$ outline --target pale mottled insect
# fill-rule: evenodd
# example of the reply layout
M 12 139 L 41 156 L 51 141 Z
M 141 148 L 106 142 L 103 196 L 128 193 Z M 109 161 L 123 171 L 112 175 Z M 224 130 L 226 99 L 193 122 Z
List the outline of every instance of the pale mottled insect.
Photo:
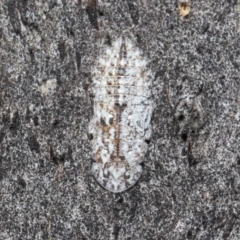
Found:
M 96 62 L 92 74 L 93 85 L 92 89 L 94 97 L 94 115 L 89 125 L 89 134 L 92 145 L 92 156 L 95 161 L 92 166 L 92 171 L 97 181 L 106 189 L 113 192 L 120 192 L 129 188 L 135 184 L 141 176 L 142 170 L 141 164 L 148 149 L 148 142 L 151 136 L 151 127 L 150 122 L 153 109 L 153 105 L 151 93 L 152 83 L 152 74 L 147 68 L 147 62 L 140 51 L 130 39 L 123 36 L 113 42 L 112 47 L 104 48 Z

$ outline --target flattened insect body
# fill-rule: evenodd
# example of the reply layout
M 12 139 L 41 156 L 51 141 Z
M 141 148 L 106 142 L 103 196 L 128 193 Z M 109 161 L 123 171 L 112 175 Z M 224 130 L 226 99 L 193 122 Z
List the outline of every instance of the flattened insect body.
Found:
M 152 79 L 152 75 L 146 66 L 147 62 L 141 53 L 129 39 L 125 37 L 121 37 L 114 42 L 112 47 L 105 48 L 97 60 L 94 68 L 92 74 L 93 85 L 92 89 L 94 97 L 94 115 L 89 125 L 89 135 L 91 136 L 92 150 L 92 154 L 94 161 L 92 168 L 93 173 L 97 181 L 105 188 L 113 192 L 120 192 L 129 188 L 137 182 L 141 175 L 142 171 L 142 166 L 140 165 L 143 161 L 148 148 L 147 142 L 151 135 L 151 127 L 150 122 L 153 109 L 153 104 L 151 95 Z

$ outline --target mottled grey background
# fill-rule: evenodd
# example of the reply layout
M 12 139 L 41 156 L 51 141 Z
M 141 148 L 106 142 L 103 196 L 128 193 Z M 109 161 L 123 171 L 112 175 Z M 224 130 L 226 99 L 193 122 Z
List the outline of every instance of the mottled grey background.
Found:
M 240 240 L 240 85 L 239 72 L 240 68 L 239 3 L 235 0 L 227 0 L 191 1 L 191 14 L 185 19 L 178 16 L 177 1 L 171 0 L 106 1 L 56 0 L 1 0 L 0 5 L 0 178 L 0 240 L 64 239 L 117 239 L 136 240 L 175 239 L 227 239 Z M 111 193 L 101 188 L 91 174 L 90 144 L 87 138 L 87 126 L 92 114 L 92 101 L 87 92 L 91 83 L 91 68 L 102 44 L 109 44 L 124 31 L 128 31 L 132 33 L 143 52 L 150 61 L 149 66 L 153 73 L 153 96 L 156 106 L 152 120 L 153 134 L 144 166 L 144 172 L 138 183 L 131 189 L 120 194 Z

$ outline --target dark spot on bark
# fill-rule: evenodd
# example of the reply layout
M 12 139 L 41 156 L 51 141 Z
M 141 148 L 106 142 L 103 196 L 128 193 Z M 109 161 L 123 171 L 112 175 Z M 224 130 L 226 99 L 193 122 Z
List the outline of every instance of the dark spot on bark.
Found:
M 232 231 L 235 224 L 235 218 L 231 218 L 228 222 L 227 220 L 225 227 L 224 225 L 224 229 L 223 240 L 225 240 L 229 239 L 229 237 Z
M 81 64 L 81 55 L 80 51 L 76 51 L 76 61 L 78 69 L 80 68 Z
M 188 156 L 188 161 L 189 167 L 191 167 L 197 164 L 198 163 L 191 153 L 189 153 Z
M 145 139 L 145 142 L 148 144 L 150 144 L 150 139 Z
M 179 121 L 183 121 L 185 118 L 185 117 L 182 113 L 178 118 Z
M 204 48 L 203 43 L 202 45 L 201 43 L 197 45 L 196 48 L 197 53 L 202 54 L 203 54 L 204 50 Z
M 199 119 L 200 118 L 200 114 L 198 110 L 199 109 L 194 108 L 191 113 L 191 118 L 195 121 Z
M 34 64 L 35 57 L 34 56 L 34 50 L 31 48 L 29 48 L 29 53 L 31 60 L 32 64 Z
M 12 121 L 12 122 L 9 128 L 11 132 L 12 131 L 16 131 L 20 125 L 20 118 L 18 112 L 19 111 L 16 111 L 13 116 Z
M 65 160 L 65 153 L 64 153 L 60 155 L 58 155 L 58 154 L 54 152 L 53 148 L 50 146 L 50 160 L 51 160 L 55 163 L 53 164 L 59 165 L 59 164 L 64 162 Z
M 33 151 L 34 151 L 38 153 L 40 152 L 40 146 L 37 140 L 36 136 L 31 136 L 28 140 L 28 144 L 32 152 Z
M 38 120 L 38 116 L 34 116 L 33 118 L 33 122 L 35 126 L 38 126 L 39 124 Z
M 40 168 L 44 168 L 44 160 L 43 159 L 39 159 L 39 166 Z
M 188 230 L 187 235 L 188 240 L 190 238 L 192 238 L 192 231 L 190 230 Z
M 65 44 L 64 40 L 60 40 L 58 44 L 58 51 L 59 49 L 60 57 L 61 61 L 63 61 L 66 55 Z
M 4 178 L 5 174 L 5 171 L 2 165 L 2 157 L 0 154 L 0 181 Z
M 118 239 L 119 232 L 121 228 L 119 225 L 115 225 L 113 231 L 113 233 L 112 233 L 116 240 L 117 239 Z
M 197 164 L 198 163 L 194 157 L 192 153 L 192 145 L 190 141 L 188 144 L 188 159 L 189 167 L 190 167 Z
M 21 15 L 21 19 L 23 24 L 26 25 L 27 23 L 27 18 L 26 14 L 27 12 L 27 8 L 28 0 L 18 0 L 20 1 L 15 1 L 17 2 L 17 6 Z
M 2 115 L 2 121 L 5 125 L 8 124 L 9 124 L 10 120 L 10 116 L 9 112 L 7 113 Z
M 25 114 L 25 119 L 28 123 L 31 117 L 31 113 L 29 108 L 27 108 L 26 115 Z
M 20 186 L 21 185 L 24 189 L 26 187 L 26 183 L 24 179 L 20 176 L 18 174 L 17 179 L 17 180 Z
M 89 20 L 93 27 L 97 30 L 99 30 L 98 24 L 97 11 L 97 4 L 96 0 L 88 0 L 88 4 L 86 8 L 86 13 L 88 14 Z
M 128 0 L 128 6 L 131 17 L 134 24 L 136 25 L 138 24 L 139 16 L 139 12 L 137 8 L 137 6 L 135 2 L 131 0 Z
M 104 11 L 100 10 L 99 9 L 98 14 L 100 17 L 104 16 Z
M 187 133 L 182 133 L 181 136 L 182 140 L 186 142 L 188 138 L 188 137 Z
M 75 37 L 75 33 L 73 29 L 71 28 L 69 28 L 68 31 L 68 36 L 71 35 L 69 36 Z
M 136 37 L 138 45 L 139 44 L 142 42 L 142 38 L 141 35 L 137 34 Z
M 144 168 L 145 163 L 143 162 L 142 162 L 138 165 L 140 165 Z
M 156 81 L 159 77 L 160 79 L 163 78 L 166 72 L 166 70 L 164 69 L 160 69 L 162 70 L 157 71 L 154 77 L 153 81 Z
M 9 0 L 8 3 L 8 12 L 10 19 L 10 21 L 13 27 L 16 34 L 20 34 L 21 32 L 20 20 L 19 20 L 16 8 L 16 5 L 17 1 L 15 0 Z
M 57 6 L 57 1 L 55 0 L 50 0 L 48 6 L 49 4 L 49 9 L 51 10 L 55 7 Z
M 69 160 L 73 161 L 72 153 L 73 153 L 72 147 L 69 145 L 68 148 L 67 157 L 68 155 Z
M 60 121 L 57 119 L 55 119 L 52 124 L 53 127 L 57 127 L 58 124 L 59 126 Z
M 124 201 L 123 197 L 122 197 L 121 193 L 116 193 L 117 203 L 122 204 Z
M 182 77 L 182 82 L 186 82 L 184 81 L 188 80 L 188 75 L 187 77 L 186 75 Z
M 26 115 L 25 114 L 25 119 L 28 123 L 31 117 L 31 113 L 29 108 L 27 108 Z
M 182 150 L 182 154 L 180 155 L 184 156 L 187 156 L 187 153 L 186 148 L 183 148 Z
M 6 134 L 5 132 L 1 130 L 0 133 L 0 142 L 1 144 Z
M 204 22 L 202 25 L 201 30 L 202 34 L 206 33 L 208 30 L 210 25 L 209 22 L 205 21 Z

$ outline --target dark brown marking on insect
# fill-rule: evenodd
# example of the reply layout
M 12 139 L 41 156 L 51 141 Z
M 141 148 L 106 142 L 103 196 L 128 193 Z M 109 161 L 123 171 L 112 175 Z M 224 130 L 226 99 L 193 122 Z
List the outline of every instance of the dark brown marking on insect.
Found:
M 104 170 L 103 173 L 103 174 L 105 178 L 109 178 L 110 174 L 110 171 L 109 173 L 108 169 L 106 174 Z M 105 184 L 106 184 L 106 183 L 105 182 Z
M 108 146 L 108 141 L 111 137 L 110 129 L 113 127 L 111 125 L 107 125 L 102 127 L 103 137 L 102 141 L 107 149 Z
M 103 75 L 105 74 L 105 68 L 101 67 L 100 69 L 99 67 L 99 70 L 102 76 Z
M 190 5 L 186 2 L 183 2 L 180 4 L 180 8 L 184 9 L 185 11 L 189 6 Z
M 119 167 L 117 163 L 118 162 L 123 162 L 125 158 L 120 156 L 121 137 L 120 139 L 121 129 L 121 119 L 122 113 L 126 107 L 128 105 L 124 104 L 120 104 L 119 102 L 119 98 L 120 94 L 119 95 L 119 90 L 121 87 L 119 81 L 120 78 L 116 77 L 114 81 L 113 91 L 113 95 L 115 100 L 114 109 L 115 113 L 116 113 L 114 121 L 114 128 L 116 129 L 114 139 L 114 151 L 111 162 L 115 165 L 114 166 L 118 168 Z M 119 57 L 119 61 L 122 59 L 127 57 L 127 51 L 125 39 L 124 37 L 120 48 Z M 118 66 L 117 70 L 117 74 L 118 76 L 122 76 L 126 73 L 126 69 Z M 119 63 L 116 65 L 120 66 L 120 64 Z
M 100 120 L 100 122 L 102 126 L 106 126 L 107 125 L 104 119 L 101 117 Z
M 125 76 L 126 74 L 126 68 L 122 67 L 119 67 L 117 72 L 118 76 Z
M 121 162 L 121 158 L 116 158 L 114 155 L 113 160 L 114 161 L 108 162 L 105 164 L 105 167 L 108 168 L 112 166 L 115 168 L 119 168 L 127 166 L 126 165 L 126 163 L 122 161 Z
M 126 171 L 125 173 L 124 176 L 125 179 L 129 179 L 130 177 L 130 173 L 129 175 Z
M 105 124 L 102 128 L 103 132 L 107 132 L 105 133 L 109 132 L 110 128 L 111 130 L 111 126 L 106 124 L 106 126 Z
M 125 39 L 123 36 L 123 40 L 120 48 L 119 56 L 119 60 L 122 60 L 123 58 L 127 58 L 127 51 L 126 46 Z
M 88 134 L 88 138 L 90 141 L 93 140 L 93 134 Z
M 125 38 L 123 38 L 122 44 L 120 48 L 119 57 L 119 61 L 121 61 L 124 57 L 126 60 L 127 56 L 127 50 L 126 45 Z M 126 69 L 122 67 L 118 67 L 117 71 L 117 75 L 119 76 L 123 76 L 126 75 Z
M 96 157 L 97 155 L 97 159 L 96 162 L 102 164 L 103 162 L 101 157 L 101 153 L 102 149 L 101 147 L 97 150 Z
M 143 69 L 140 74 L 141 78 L 144 78 L 146 75 L 146 69 Z
M 113 123 L 113 118 L 109 118 L 109 124 L 112 125 Z
M 120 144 L 121 138 L 120 140 L 121 128 L 121 119 L 122 113 L 126 107 L 128 105 L 124 103 L 123 104 L 119 104 L 119 102 L 115 102 L 114 107 L 114 109 L 116 113 L 116 138 L 114 142 L 115 142 L 116 155 L 116 159 L 121 159 L 122 161 L 123 157 L 118 155 L 120 154 Z

